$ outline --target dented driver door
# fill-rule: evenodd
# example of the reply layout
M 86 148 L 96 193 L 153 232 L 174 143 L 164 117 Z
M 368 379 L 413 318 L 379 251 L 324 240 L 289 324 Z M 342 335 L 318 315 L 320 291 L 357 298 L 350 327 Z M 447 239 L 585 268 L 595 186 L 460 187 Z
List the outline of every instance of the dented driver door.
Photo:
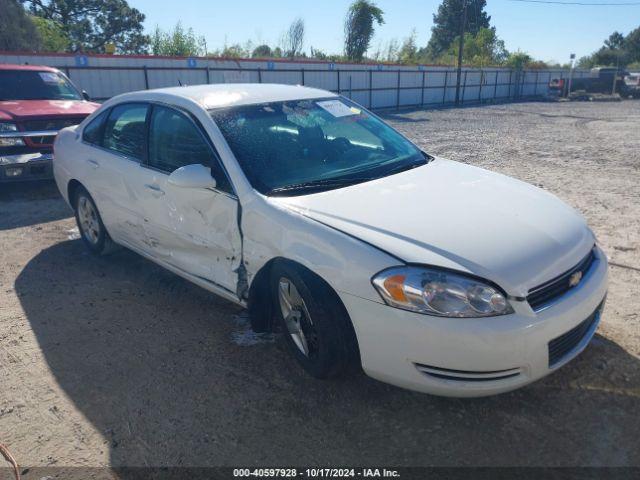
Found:
M 142 193 L 144 217 L 143 224 L 147 239 L 147 251 L 158 259 L 184 272 L 209 282 L 236 294 L 238 277 L 237 271 L 241 261 L 241 239 L 238 223 L 238 201 L 215 153 L 196 123 L 184 112 L 164 106 L 154 105 L 150 116 L 148 152 L 147 159 L 143 168 L 146 172 L 142 184 L 138 186 Z M 201 164 L 211 169 L 212 175 L 217 184 L 215 188 L 188 188 L 176 186 L 169 181 L 169 175 L 178 168 L 193 164 Z

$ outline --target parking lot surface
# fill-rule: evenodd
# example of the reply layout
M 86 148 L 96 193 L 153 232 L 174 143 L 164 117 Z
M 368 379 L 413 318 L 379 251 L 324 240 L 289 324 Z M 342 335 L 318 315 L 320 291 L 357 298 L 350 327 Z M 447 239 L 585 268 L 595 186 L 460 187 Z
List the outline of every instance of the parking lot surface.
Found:
M 551 191 L 586 216 L 612 263 L 610 289 L 602 323 L 591 345 L 579 358 L 546 379 L 518 391 L 484 399 L 447 399 L 409 392 L 360 376 L 333 381 L 317 381 L 306 375 L 291 361 L 278 338 L 254 336 L 241 309 L 204 291 L 128 251 L 98 258 L 89 255 L 80 242 L 72 215 L 52 184 L 0 186 L 0 442 L 7 444 L 19 463 L 26 466 L 63 466 L 360 465 L 607 466 L 640 465 L 640 158 L 640 100 L 617 103 L 525 103 L 456 109 L 384 113 L 383 117 L 422 147 L 425 151 L 513 176 Z M 500 229 L 487 211 L 487 228 Z

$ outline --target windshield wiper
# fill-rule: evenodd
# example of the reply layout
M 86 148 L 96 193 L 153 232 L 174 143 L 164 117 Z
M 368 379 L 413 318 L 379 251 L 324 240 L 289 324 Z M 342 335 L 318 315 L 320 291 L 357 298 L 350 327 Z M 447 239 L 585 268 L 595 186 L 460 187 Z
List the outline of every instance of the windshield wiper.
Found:
M 286 196 L 286 194 L 297 193 L 307 193 L 315 191 L 321 191 L 348 186 L 373 180 L 380 177 L 357 177 L 330 179 L 321 179 L 295 184 L 288 185 L 274 188 L 265 193 L 270 196 Z
M 266 196 L 285 196 L 288 194 L 317 192 L 325 190 L 329 190 L 366 182 L 416 168 L 425 165 L 431 161 L 433 157 L 421 151 L 423 158 L 419 161 L 407 164 L 402 164 L 388 170 L 384 171 L 382 175 L 374 175 L 366 177 L 352 177 L 325 179 L 320 179 L 294 184 L 274 188 L 266 192 Z

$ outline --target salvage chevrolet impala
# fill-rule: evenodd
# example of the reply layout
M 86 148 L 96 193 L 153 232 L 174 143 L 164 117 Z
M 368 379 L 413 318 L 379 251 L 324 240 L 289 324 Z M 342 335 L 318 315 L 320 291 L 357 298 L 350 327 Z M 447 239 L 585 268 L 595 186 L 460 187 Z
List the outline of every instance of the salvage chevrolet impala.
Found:
M 327 378 L 360 366 L 370 377 L 413 390 L 448 396 L 483 396 L 515 389 L 549 374 L 577 356 L 588 345 L 598 325 L 607 289 L 607 260 L 581 216 L 551 194 L 508 177 L 425 153 L 373 114 L 352 101 L 329 92 L 295 85 L 237 84 L 169 88 L 121 95 L 111 99 L 78 126 L 63 129 L 55 141 L 54 174 L 60 191 L 74 210 L 83 241 L 92 253 L 103 254 L 120 244 L 202 287 L 249 309 L 255 331 L 282 331 L 294 359 L 314 377 Z

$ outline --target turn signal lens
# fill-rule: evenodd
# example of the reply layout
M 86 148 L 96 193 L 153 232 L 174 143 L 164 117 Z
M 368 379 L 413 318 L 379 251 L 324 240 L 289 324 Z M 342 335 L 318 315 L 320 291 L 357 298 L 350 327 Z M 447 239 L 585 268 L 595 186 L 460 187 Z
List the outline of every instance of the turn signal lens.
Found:
M 388 305 L 398 308 L 426 314 L 447 317 L 484 317 L 502 315 L 514 312 L 504 294 L 496 287 L 487 282 L 473 278 L 462 273 L 456 273 L 435 268 L 419 267 L 397 267 L 382 272 L 374 277 L 372 281 L 374 286 Z
M 386 290 L 393 299 L 399 302 L 406 302 L 407 298 L 404 293 L 403 289 L 403 285 L 406 277 L 404 275 L 398 274 L 386 278 L 383 283 Z

